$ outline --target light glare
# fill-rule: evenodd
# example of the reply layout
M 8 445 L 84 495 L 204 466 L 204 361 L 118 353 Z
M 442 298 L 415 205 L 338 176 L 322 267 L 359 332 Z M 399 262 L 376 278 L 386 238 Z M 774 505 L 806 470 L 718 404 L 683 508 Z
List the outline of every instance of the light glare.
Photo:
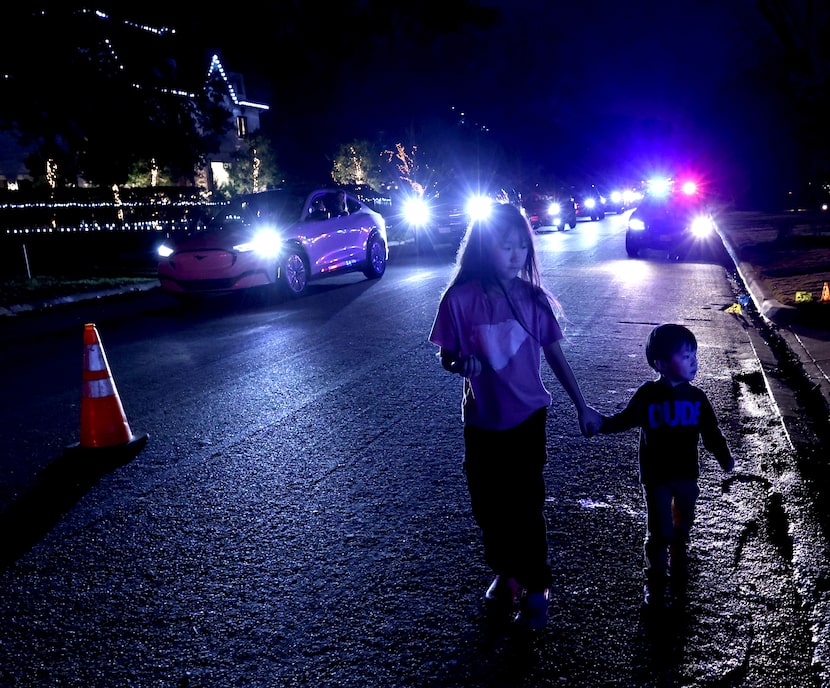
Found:
M 233 246 L 234 250 L 241 252 L 248 252 L 253 251 L 264 257 L 271 257 L 275 256 L 279 253 L 281 246 L 281 239 L 278 233 L 272 229 L 262 229 L 254 236 L 251 241 Z

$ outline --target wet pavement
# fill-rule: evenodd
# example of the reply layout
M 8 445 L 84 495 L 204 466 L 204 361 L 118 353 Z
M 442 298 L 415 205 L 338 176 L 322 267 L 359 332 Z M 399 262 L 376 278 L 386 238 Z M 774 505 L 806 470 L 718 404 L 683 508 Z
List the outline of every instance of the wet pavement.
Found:
M 0 685 L 118 685 L 453 686 L 651 685 L 744 686 L 797 685 L 788 679 L 810 662 L 828 667 L 825 577 L 806 542 L 820 541 L 802 522 L 789 522 L 785 510 L 802 499 L 802 485 L 775 460 L 787 453 L 777 426 L 768 422 L 771 406 L 741 329 L 728 322 L 722 331 L 735 339 L 723 352 L 741 351 L 747 358 L 741 417 L 757 418 L 757 427 L 742 428 L 743 468 L 733 476 L 706 475 L 693 574 L 681 618 L 638 620 L 640 505 L 636 490 L 621 490 L 613 471 L 595 471 L 596 461 L 611 465 L 622 451 L 623 437 L 594 443 L 595 462 L 586 466 L 583 452 L 558 452 L 557 468 L 575 479 L 550 482 L 550 514 L 557 587 L 567 602 L 551 609 L 550 633 L 529 643 L 474 622 L 459 629 L 459 619 L 479 621 L 477 591 L 487 583 L 465 557 L 478 537 L 467 517 L 467 501 L 456 472 L 457 419 L 447 417 L 443 378 L 437 375 L 427 390 L 421 371 L 434 364 L 432 350 L 415 352 L 403 367 L 382 366 L 321 398 L 320 407 L 343 417 L 330 425 L 350 429 L 335 458 L 327 448 L 332 438 L 320 437 L 302 462 L 263 464 L 259 456 L 289 456 L 297 437 L 311 438 L 312 419 L 304 408 L 278 421 L 290 433 L 258 432 L 241 445 L 230 438 L 159 470 L 158 460 L 169 458 L 157 441 L 146 459 L 112 475 L 120 500 L 104 506 L 91 499 L 51 529 L 42 546 L 33 549 L 4 580 L 8 625 Z M 753 305 L 786 338 L 807 336 L 788 309 L 777 307 L 769 290 L 745 277 Z M 367 441 L 364 425 L 344 422 L 354 414 L 353 399 L 370 398 L 385 412 L 376 435 Z M 432 419 L 429 442 L 400 403 L 401 396 L 417 401 L 418 414 Z M 598 676 L 629 676 L 636 660 L 643 680 L 591 681 Z M 397 471 L 363 457 L 389 455 L 394 446 Z M 29 683 L 11 683 L 13 675 L 33 677 Z M 395 430 L 391 448 L 376 438 L 390 435 Z M 556 435 L 557 445 L 568 445 L 568 435 Z
M 771 286 L 764 278 L 760 267 L 740 257 L 740 251 L 732 240 L 728 219 L 721 228 L 721 238 L 757 312 L 780 335 L 793 355 L 799 360 L 809 384 L 820 394 L 830 414 L 830 303 L 813 303 L 807 318 L 804 314 L 809 310 L 785 304 L 777 299 Z M 30 311 L 93 299 L 98 299 L 155 289 L 160 285 L 155 278 L 125 287 L 65 295 L 44 301 L 15 305 L 7 308 L 0 306 L 0 316 L 11 316 Z M 408 242 L 405 238 L 400 241 L 390 241 L 390 245 L 400 246 Z

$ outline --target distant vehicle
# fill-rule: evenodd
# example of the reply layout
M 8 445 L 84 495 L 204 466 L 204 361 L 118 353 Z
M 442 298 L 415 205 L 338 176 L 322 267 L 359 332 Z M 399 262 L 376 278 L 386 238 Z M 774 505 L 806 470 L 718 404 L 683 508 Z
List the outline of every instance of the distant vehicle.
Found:
M 457 183 L 453 183 L 433 191 L 423 197 L 413 197 L 404 201 L 402 221 L 412 229 L 417 251 L 430 250 L 440 245 L 458 246 L 472 220 L 486 216 L 494 204 L 501 203 L 516 202 L 512 193 L 500 188 L 489 191 L 472 191 Z
M 576 210 L 577 217 L 587 217 L 594 221 L 604 219 L 606 212 L 606 199 L 594 185 L 584 190 L 575 190 L 573 194 Z
M 204 229 L 166 240 L 158 249 L 158 276 L 162 289 L 173 294 L 188 295 L 230 292 L 276 284 L 291 296 L 304 294 L 310 281 L 336 273 L 360 271 L 371 280 L 384 275 L 388 256 L 386 223 L 383 217 L 353 195 L 341 189 L 292 190 L 285 188 L 237 197 L 215 215 Z
M 523 205 L 528 219 L 533 229 L 538 231 L 546 227 L 551 227 L 556 230 L 565 230 L 576 227 L 576 207 L 573 199 L 568 192 L 551 193 L 533 192 L 523 199 Z
M 629 217 L 625 240 L 626 253 L 630 257 L 638 257 L 643 249 L 651 249 L 665 251 L 669 259 L 676 261 L 682 260 L 693 246 L 711 242 L 717 235 L 713 217 L 697 193 L 689 188 L 685 191 L 681 189 L 663 194 L 646 195 L 638 204 Z
M 606 199 L 605 206 L 605 212 L 607 213 L 611 212 L 617 214 L 621 214 L 629 208 L 622 188 L 613 188 L 602 193 L 602 196 Z

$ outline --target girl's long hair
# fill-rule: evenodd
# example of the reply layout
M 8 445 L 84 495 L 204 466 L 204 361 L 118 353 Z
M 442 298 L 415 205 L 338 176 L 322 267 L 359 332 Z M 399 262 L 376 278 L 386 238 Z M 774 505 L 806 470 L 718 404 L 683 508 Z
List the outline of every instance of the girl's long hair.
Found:
M 511 204 L 498 204 L 493 206 L 492 211 L 488 217 L 472 221 L 466 231 L 458 250 L 454 267 L 445 291 L 458 284 L 479 281 L 483 290 L 502 288 L 497 276 L 492 260 L 493 251 L 505 238 L 514 233 L 527 242 L 528 250 L 526 260 L 519 273 L 519 277 L 527 283 L 532 294 L 541 302 L 546 302 L 558 317 L 562 316 L 562 308 L 555 297 L 543 286 L 535 248 L 533 231 L 527 219 L 517 207 Z M 509 302 L 515 314 L 517 310 Z

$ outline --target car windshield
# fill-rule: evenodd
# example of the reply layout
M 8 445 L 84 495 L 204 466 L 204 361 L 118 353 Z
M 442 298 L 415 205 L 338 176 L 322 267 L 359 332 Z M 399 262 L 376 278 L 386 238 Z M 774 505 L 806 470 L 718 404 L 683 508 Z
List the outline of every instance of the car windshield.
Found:
M 233 227 L 248 226 L 265 222 L 280 225 L 292 224 L 301 218 L 304 210 L 305 196 L 288 190 L 279 189 L 253 194 L 248 194 L 235 198 L 225 207 L 216 214 L 210 222 L 207 229 L 212 232 L 220 231 Z

